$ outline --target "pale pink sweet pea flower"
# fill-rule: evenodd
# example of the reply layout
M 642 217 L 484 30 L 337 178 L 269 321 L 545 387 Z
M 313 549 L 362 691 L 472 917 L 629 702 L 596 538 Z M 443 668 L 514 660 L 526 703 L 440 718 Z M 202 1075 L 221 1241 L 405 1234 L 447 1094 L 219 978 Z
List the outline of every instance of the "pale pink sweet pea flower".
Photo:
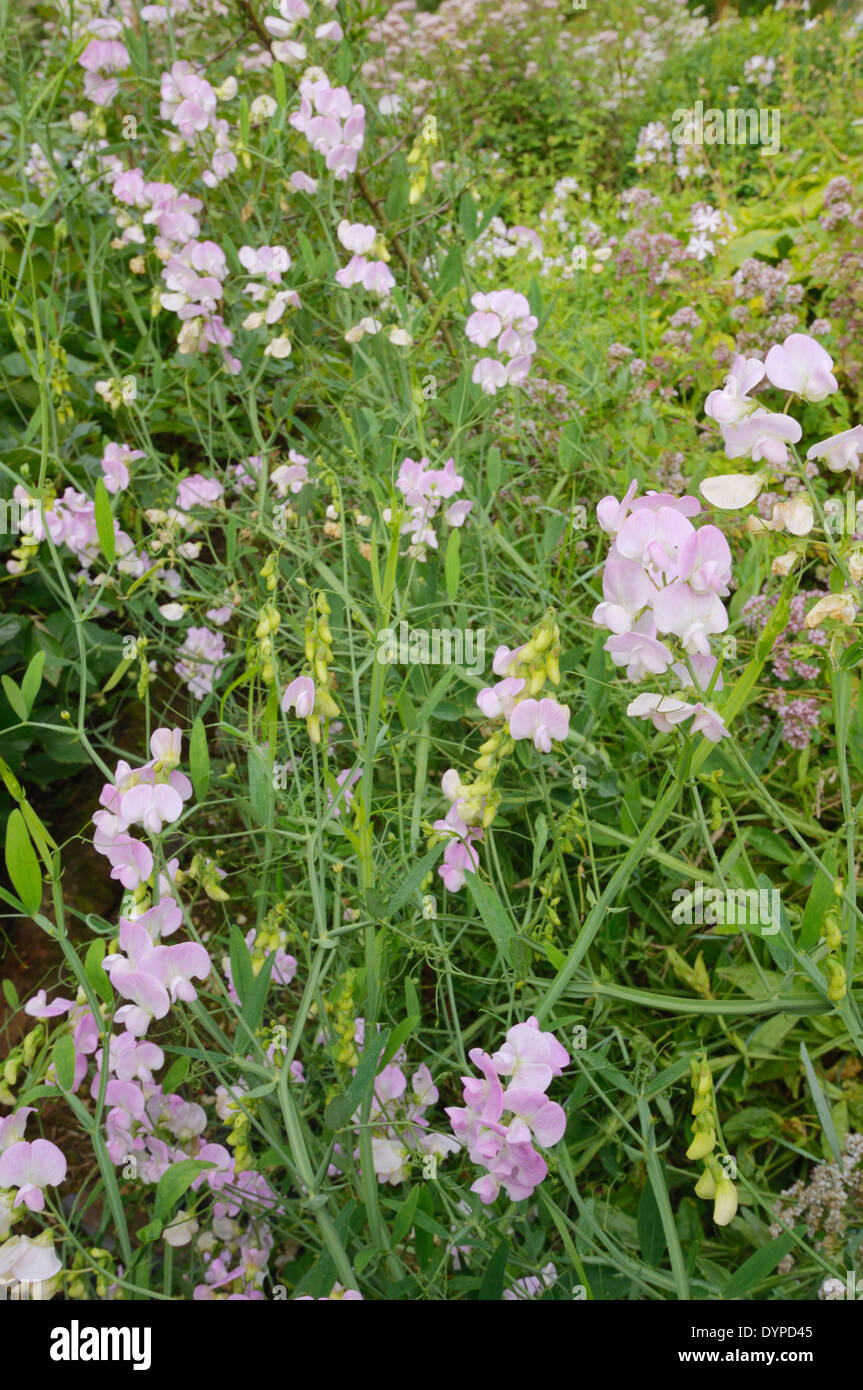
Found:
M 738 510 L 748 505 L 758 497 L 765 483 L 765 478 L 761 475 L 735 474 L 724 474 L 705 479 L 699 485 L 699 489 L 709 504 L 723 510 Z
M 282 698 L 281 707 L 286 714 L 292 707 L 299 718 L 306 718 L 313 712 L 316 695 L 314 681 L 309 677 L 300 676 L 294 679 L 287 687 Z
M 14 1144 L 23 1139 L 27 1121 L 30 1114 L 35 1112 L 35 1107 L 29 1106 L 20 1108 L 10 1115 L 0 1120 L 0 1154 Z
M 680 549 L 693 533 L 694 528 L 688 518 L 672 508 L 663 506 L 655 510 L 634 510 L 620 528 L 615 543 L 615 549 L 621 557 L 635 561 L 644 567 L 650 567 L 658 574 L 676 574 Z
M 684 543 L 679 554 L 678 575 L 696 593 L 714 592 L 722 596 L 728 596 L 732 570 L 732 559 L 729 545 L 722 531 L 713 524 L 699 527 Z
M 727 457 L 737 458 L 748 454 L 755 463 L 763 460 L 775 466 L 784 465 L 788 459 L 788 443 L 798 443 L 803 432 L 799 423 L 788 415 L 768 412 L 758 408 L 754 413 L 739 421 L 721 426 Z
M 693 706 L 694 716 L 692 726 L 693 733 L 701 733 L 711 742 L 716 743 L 720 742 L 722 738 L 730 736 L 722 717 L 717 711 L 710 706 L 698 702 Z
M 24 1012 L 30 1016 L 42 1019 L 56 1017 L 68 1012 L 75 1007 L 74 1001 L 68 1000 L 58 996 L 48 1003 L 45 989 L 40 989 L 24 1006 Z
M 32 1142 L 22 1141 L 13 1144 L 0 1154 L 0 1188 L 19 1188 L 14 1205 L 25 1204 L 32 1212 L 41 1212 L 44 1208 L 45 1202 L 43 1189 L 48 1186 L 57 1186 L 65 1179 L 67 1168 L 66 1160 L 61 1150 L 51 1142 L 43 1139 L 37 1139 Z
M 619 502 L 614 496 L 609 495 L 601 499 L 596 508 L 597 518 L 602 529 L 611 535 L 616 536 L 629 514 L 632 502 L 638 487 L 638 480 L 633 480 L 629 485 L 623 499 Z
M 670 649 L 655 636 L 655 623 L 650 619 L 643 625 L 647 630 L 639 630 L 640 624 L 630 631 L 610 636 L 603 647 L 616 666 L 626 666 L 627 679 L 636 682 L 648 675 L 657 675 L 665 672 L 674 659 Z
M 524 738 L 532 738 L 535 747 L 539 752 L 550 753 L 552 740 L 563 741 L 568 736 L 570 711 L 568 707 L 560 704 L 554 699 L 546 697 L 538 701 L 533 699 L 523 700 L 515 706 L 509 721 L 510 736 L 517 741 Z
M 722 389 L 711 392 L 706 399 L 704 409 L 706 415 L 721 424 L 733 423 L 744 418 L 757 408 L 756 402 L 749 398 L 749 394 L 765 376 L 765 365 L 756 359 L 737 355 Z
M 536 1017 L 532 1016 L 525 1022 L 515 1025 L 508 1030 L 505 1042 L 491 1059 L 496 1072 L 511 1077 L 510 1088 L 521 1090 L 545 1091 L 553 1078 L 561 1076 L 563 1068 L 569 1064 L 569 1054 L 552 1033 L 540 1030 Z
M 482 713 L 488 718 L 492 719 L 502 717 L 509 718 L 515 703 L 516 696 L 520 693 L 526 684 L 525 680 L 508 677 L 492 687 L 487 687 L 480 691 L 476 698 L 476 702 Z
M 649 718 L 659 732 L 670 732 L 678 724 L 689 718 L 693 712 L 693 706 L 684 701 L 655 692 L 645 692 L 637 696 L 627 707 L 627 716 L 635 718 Z
M 807 460 L 823 458 L 831 471 L 838 472 L 846 470 L 853 471 L 859 467 L 860 457 L 863 452 L 863 425 L 857 425 L 811 446 L 807 452 Z
M 633 626 L 638 615 L 651 603 L 656 591 L 643 567 L 637 561 L 619 557 L 612 551 L 605 564 L 602 581 L 604 601 L 597 605 L 593 612 L 593 621 L 617 634 L 628 632 Z
M 173 824 L 183 812 L 183 801 L 180 794 L 171 783 L 145 783 L 141 782 L 122 794 L 120 800 L 121 813 L 127 824 L 138 822 L 151 834 L 160 835 L 164 824 Z
M 370 252 L 377 238 L 377 228 L 372 224 L 349 223 L 345 218 L 339 222 L 337 229 L 337 237 L 344 248 L 359 256 L 365 256 Z
M 508 380 L 506 367 L 499 361 L 493 358 L 486 357 L 481 359 L 475 364 L 472 374 L 472 382 L 480 387 L 485 394 L 494 395 L 506 386 Z
M 702 593 L 695 593 L 684 581 L 676 581 L 659 592 L 654 600 L 653 611 L 658 630 L 663 633 L 672 633 L 680 638 L 686 651 L 706 656 L 710 654 L 709 636 L 726 630 L 728 626 L 728 613 L 720 597 L 712 590 Z
M 807 334 L 793 333 L 780 345 L 775 345 L 769 350 L 765 362 L 765 368 L 768 379 L 777 388 L 797 394 L 807 401 L 815 403 L 820 402 L 838 389 L 838 383 L 832 372 L 833 360 L 820 343 Z

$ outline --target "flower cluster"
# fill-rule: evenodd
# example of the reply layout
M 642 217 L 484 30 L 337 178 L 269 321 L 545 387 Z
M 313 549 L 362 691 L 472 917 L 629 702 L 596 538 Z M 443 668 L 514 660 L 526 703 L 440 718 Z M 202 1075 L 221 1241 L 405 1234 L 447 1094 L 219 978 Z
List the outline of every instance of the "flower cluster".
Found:
M 447 1107 L 454 1134 L 474 1162 L 488 1171 L 470 1186 L 485 1205 L 493 1202 L 502 1187 L 513 1202 L 529 1198 L 548 1173 L 548 1165 L 533 1143 L 547 1149 L 562 1139 L 566 1126 L 566 1115 L 562 1107 L 545 1095 L 554 1077 L 559 1077 L 571 1059 L 553 1034 L 541 1031 L 536 1018 L 509 1028 L 502 1048 L 490 1056 L 477 1047 L 468 1054 L 482 1077 L 462 1077 L 464 1107 Z M 509 1078 L 505 1089 L 500 1078 Z
M 178 131 L 171 143 L 174 148 L 199 148 L 204 142 L 205 135 L 209 136 L 208 167 L 201 175 L 207 187 L 214 187 L 237 168 L 237 157 L 230 145 L 228 121 L 217 117 L 217 105 L 220 95 L 230 97 L 237 92 L 236 78 L 229 78 L 219 92 L 184 59 L 172 63 L 170 71 L 162 73 L 160 115 Z
M 401 528 L 401 534 L 410 536 L 410 544 L 404 553 L 415 559 L 426 560 L 427 548 L 438 549 L 438 539 L 432 524 L 444 502 L 450 503 L 443 516 L 450 527 L 461 527 L 474 506 L 472 501 L 463 498 L 453 501 L 464 485 L 464 478 L 456 473 L 454 459 L 449 458 L 442 469 L 432 469 L 427 458 L 417 461 L 406 457 L 401 464 L 396 483 L 410 511 Z M 389 524 L 392 520 L 392 511 L 388 508 L 383 510 L 383 518 Z
M 492 343 L 508 361 L 489 356 L 481 358 L 474 366 L 471 380 L 487 394 L 493 395 L 508 384 L 518 384 L 526 380 L 537 345 L 532 335 L 539 324 L 525 296 L 509 289 L 487 293 L 475 293 L 470 300 L 475 310 L 467 320 L 465 331 L 468 338 L 475 346 L 486 350 Z
M 128 834 L 130 827 L 138 824 L 150 835 L 160 835 L 165 825 L 173 824 L 182 813 L 184 803 L 192 794 L 192 786 L 187 777 L 178 770 L 181 742 L 180 730 L 158 729 L 150 739 L 151 760 L 139 769 L 133 769 L 122 759 L 118 764 L 113 783 L 106 783 L 100 795 L 101 810 L 94 814 L 95 833 L 94 848 L 109 859 L 112 866 L 111 877 L 117 879 L 128 889 L 135 889 L 153 873 L 153 857 L 149 846 Z
M 303 77 L 299 85 L 300 106 L 289 118 L 290 124 L 305 137 L 311 147 L 325 158 L 326 167 L 340 180 L 345 180 L 356 170 L 358 154 L 364 143 L 365 129 L 365 108 L 361 103 L 354 103 L 347 86 L 332 88 L 326 75 L 318 69 Z
M 637 485 L 633 481 L 621 502 L 609 495 L 598 504 L 597 514 L 601 527 L 614 538 L 603 571 L 603 601 L 594 609 L 593 621 L 612 632 L 604 646 L 616 666 L 625 666 L 627 679 L 634 682 L 671 672 L 679 690 L 692 690 L 698 697 L 722 687 L 717 658 L 711 650 L 711 639 L 728 627 L 728 615 L 722 599 L 730 593 L 731 555 L 726 538 L 716 526 L 695 527 L 689 519 L 700 511 L 698 499 L 651 493 L 641 499 L 635 497 Z M 672 693 L 652 691 L 638 695 L 627 708 L 629 716 L 648 719 L 663 733 L 691 718 L 692 729 L 716 743 L 727 734 L 721 716 L 699 697 L 692 704 Z
M 375 1079 L 369 1122 L 372 1128 L 372 1153 L 375 1172 L 379 1182 L 395 1186 L 407 1180 L 414 1157 L 428 1156 L 438 1160 L 459 1149 L 459 1144 L 448 1135 L 430 1131 L 426 1111 L 439 1100 L 439 1094 L 426 1063 L 420 1064 L 410 1077 L 410 1087 L 404 1068 L 405 1058 L 403 1048 L 395 1059 L 382 1069 Z M 354 1125 L 360 1125 L 360 1115 L 358 1111 L 353 1118 Z M 359 1149 L 353 1157 L 359 1158 Z
M 498 647 L 493 660 L 493 672 L 502 678 L 493 686 L 484 688 L 477 697 L 477 705 L 488 720 L 504 720 L 503 727 L 495 731 L 480 746 L 480 756 L 473 764 L 479 775 L 473 782 L 463 782 L 455 769 L 449 769 L 442 777 L 442 791 L 451 804 L 447 817 L 434 822 L 433 831 L 447 841 L 439 876 L 448 890 L 454 892 L 463 888 L 465 872 L 476 872 L 479 860 L 474 847 L 493 820 L 502 797 L 495 783 L 502 766 L 520 740 L 530 739 L 539 753 L 549 753 L 553 741 L 563 742 L 568 737 L 570 709 L 549 696 L 537 700 L 547 681 L 559 685 L 559 629 L 550 609 L 532 634 L 529 641 L 512 650 L 505 646 Z
M 335 280 L 341 286 L 347 289 L 359 284 L 369 293 L 375 294 L 382 300 L 387 299 L 395 284 L 394 278 L 386 263 L 385 250 L 381 243 L 376 227 L 372 224 L 350 223 L 343 218 L 337 226 L 337 236 L 342 246 L 352 254 L 348 265 L 336 271 Z M 368 260 L 367 256 L 377 244 L 380 259 Z
M 240 248 L 238 255 L 241 264 L 251 277 L 259 277 L 246 284 L 245 290 L 257 306 L 243 321 L 243 329 L 254 330 L 263 326 L 272 327 L 280 322 L 289 308 L 301 308 L 299 297 L 295 290 L 282 288 L 282 277 L 291 267 L 291 257 L 283 246 L 262 246 L 257 248 L 245 245 Z M 268 342 L 264 350 L 266 356 L 281 358 L 288 356 L 291 350 L 290 339 L 284 334 L 279 334 Z

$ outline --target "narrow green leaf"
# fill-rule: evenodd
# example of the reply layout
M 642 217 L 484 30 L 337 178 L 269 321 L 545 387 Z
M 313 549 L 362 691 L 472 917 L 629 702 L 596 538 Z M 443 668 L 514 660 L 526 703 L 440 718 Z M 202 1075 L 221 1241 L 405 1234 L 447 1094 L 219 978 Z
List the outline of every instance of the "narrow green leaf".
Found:
M 385 1067 L 391 1060 L 395 1054 L 413 1032 L 420 1021 L 419 1014 L 407 1016 L 392 1032 L 381 1060 L 381 1068 Z
M 40 910 L 42 895 L 42 875 L 38 859 L 31 841 L 24 818 L 19 809 L 13 809 L 7 821 L 5 845 L 5 861 L 8 874 L 14 888 L 28 914 L 33 917 Z
M 210 764 L 205 725 L 199 715 L 195 720 L 191 733 L 189 761 L 191 779 L 193 784 L 197 801 L 202 802 L 206 797 L 209 786 L 210 772 Z
M 445 563 L 445 577 L 447 593 L 450 602 L 455 602 L 457 596 L 460 576 L 460 532 L 459 528 L 453 528 L 450 532 L 446 550 Z
M 41 684 L 43 670 L 46 659 L 46 654 L 44 650 L 39 650 L 32 658 L 23 677 L 21 689 L 27 712 L 28 718 L 32 709 Z
M 468 872 L 464 875 L 467 887 L 485 925 L 504 959 L 508 959 L 508 944 L 514 934 L 514 929 L 510 919 L 494 888 L 479 878 L 475 873 Z
M 800 1054 L 815 1108 L 826 1140 L 837 1162 L 841 1159 L 840 1147 L 829 1102 L 823 1091 L 811 1061 L 805 1042 L 800 1041 Z
M 770 1275 L 795 1244 L 794 1239 L 790 1233 L 783 1233 L 759 1249 L 742 1264 L 734 1273 L 723 1288 L 721 1296 L 724 1301 L 740 1298 L 763 1279 Z M 803 1227 L 797 1232 L 803 1234 Z
M 504 1287 L 505 1274 L 509 1250 L 508 1240 L 503 1240 L 497 1247 L 488 1263 L 482 1277 L 477 1296 L 478 1301 L 501 1301 Z
M 102 552 L 109 565 L 114 562 L 116 552 L 115 543 L 114 521 L 111 509 L 110 498 L 104 480 L 100 478 L 96 484 L 94 496 L 96 528 Z
M 66 1032 L 60 1035 L 54 1045 L 52 1052 L 52 1060 L 59 1087 L 66 1092 L 71 1092 L 74 1084 L 76 1055 L 74 1041 L 71 1033 Z
M 85 956 L 85 972 L 89 983 L 105 1004 L 109 1006 L 113 1003 L 114 995 L 107 973 L 103 969 L 102 962 L 106 953 L 106 943 L 104 939 L 98 938 L 90 943 Z
M 4 692 L 9 703 L 14 712 L 22 722 L 28 722 L 29 712 L 23 694 L 12 678 L 4 674 L 1 679 Z
M 238 997 L 242 1004 L 250 996 L 254 978 L 251 955 L 239 927 L 232 925 L 230 929 L 230 941 L 229 950 L 233 983 Z
M 19 998 L 17 990 L 12 980 L 5 977 L 2 982 L 3 993 L 11 1010 L 16 1010 L 19 1006 Z

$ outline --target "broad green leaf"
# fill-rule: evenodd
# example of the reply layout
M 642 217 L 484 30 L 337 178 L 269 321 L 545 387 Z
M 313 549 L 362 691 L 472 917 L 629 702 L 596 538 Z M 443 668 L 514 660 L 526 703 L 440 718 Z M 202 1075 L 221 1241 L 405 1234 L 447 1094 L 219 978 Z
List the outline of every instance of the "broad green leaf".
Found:
M 10 1008 L 14 1011 L 19 1007 L 19 998 L 17 990 L 12 980 L 5 977 L 2 982 L 3 993 Z
M 112 988 L 107 973 L 103 970 L 102 962 L 106 953 L 106 943 L 104 939 L 98 938 L 90 943 L 85 956 L 85 972 L 89 983 L 105 1004 L 109 1006 L 113 1003 L 114 997 Z

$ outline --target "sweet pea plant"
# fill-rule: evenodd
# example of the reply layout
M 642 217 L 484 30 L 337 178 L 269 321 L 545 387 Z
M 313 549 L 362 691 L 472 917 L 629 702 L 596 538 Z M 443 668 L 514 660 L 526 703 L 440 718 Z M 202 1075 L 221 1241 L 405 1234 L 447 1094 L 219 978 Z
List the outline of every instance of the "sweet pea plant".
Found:
M 844 18 L 694 16 L 677 0 L 630 8 L 445 0 L 437 9 L 337 0 L 54 1 L 20 16 L 0 2 L 6 69 L 0 127 L 9 172 L 0 179 L 2 698 L 4 1012 L 0 1044 L 0 1284 L 4 1297 L 175 1301 L 832 1298 L 858 1256 L 862 1106 L 858 870 L 863 745 L 859 668 L 863 533 L 855 495 L 863 470 L 857 329 L 863 166 L 849 139 L 863 26 Z M 832 136 L 816 143 L 803 120 L 768 160 L 674 140 L 675 111 L 707 96 L 726 107 L 743 85 L 751 99 L 820 119 Z

